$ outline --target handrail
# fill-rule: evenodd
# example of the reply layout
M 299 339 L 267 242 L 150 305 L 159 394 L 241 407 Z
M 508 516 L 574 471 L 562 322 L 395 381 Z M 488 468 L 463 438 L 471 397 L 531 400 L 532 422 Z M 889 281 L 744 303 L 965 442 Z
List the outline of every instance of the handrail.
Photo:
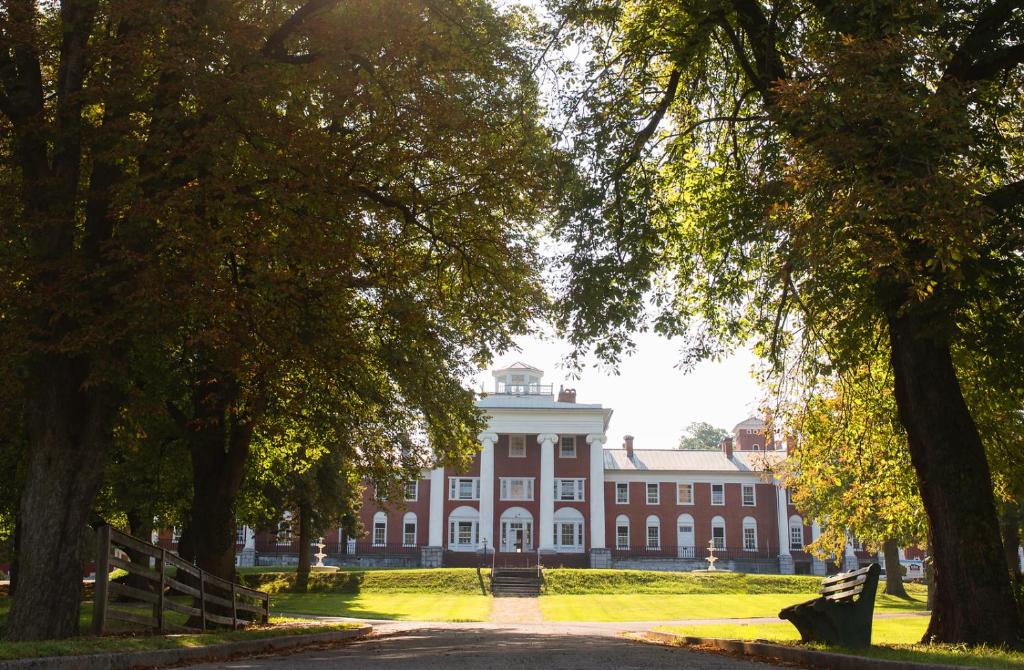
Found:
M 172 632 L 198 630 L 188 622 L 199 620 L 199 630 L 206 631 L 208 622 L 230 625 L 234 629 L 249 623 L 267 623 L 269 619 L 269 594 L 242 586 L 221 578 L 193 565 L 162 547 L 144 541 L 103 524 L 97 530 L 97 554 L 93 622 L 93 632 L 98 635 L 107 631 L 107 620 L 111 619 L 138 624 L 163 632 Z M 109 581 L 110 567 L 116 567 L 148 582 L 155 591 Z M 168 611 L 189 616 L 185 625 L 174 624 L 168 621 Z M 129 550 L 150 559 L 143 564 L 121 557 Z M 111 608 L 110 593 L 129 606 L 129 611 Z M 210 612 L 210 605 L 221 606 L 220 614 Z M 218 589 L 221 595 L 209 592 L 208 586 Z M 173 578 L 168 572 L 168 566 L 174 569 Z M 152 560 L 156 568 L 148 567 Z M 225 616 L 229 609 L 232 616 Z
M 538 580 L 541 576 L 541 551 L 539 547 L 536 549 L 537 555 L 537 574 Z

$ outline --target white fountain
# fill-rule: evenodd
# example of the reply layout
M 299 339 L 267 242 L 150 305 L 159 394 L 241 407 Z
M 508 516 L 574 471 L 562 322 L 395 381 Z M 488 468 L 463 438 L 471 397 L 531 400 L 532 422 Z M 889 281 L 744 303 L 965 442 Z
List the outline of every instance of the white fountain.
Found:
M 319 551 L 313 555 L 317 558 L 317 563 L 311 568 L 315 571 L 326 572 L 331 572 L 339 570 L 336 566 L 328 566 L 323 563 L 323 559 L 328 555 L 324 551 L 326 544 L 323 537 L 319 537 L 316 544 Z
M 731 572 L 730 570 L 721 568 L 716 568 L 715 563 L 719 560 L 714 553 L 716 549 L 713 539 L 708 541 L 708 556 L 706 560 L 709 566 L 705 569 L 695 569 L 690 572 L 697 572 L 701 573 L 710 572 Z

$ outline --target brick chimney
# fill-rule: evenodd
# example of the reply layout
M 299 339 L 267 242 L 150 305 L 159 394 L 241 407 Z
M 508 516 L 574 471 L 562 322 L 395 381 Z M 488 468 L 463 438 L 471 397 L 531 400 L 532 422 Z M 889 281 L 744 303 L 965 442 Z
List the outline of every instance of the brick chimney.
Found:
M 576 389 L 566 389 L 561 386 L 560 387 L 557 402 L 576 403 Z
M 631 460 L 633 457 L 633 448 L 634 436 L 630 435 L 625 435 L 623 439 L 625 440 L 623 445 L 626 452 L 627 458 Z
M 733 438 L 729 436 L 721 438 L 720 444 L 720 448 L 727 458 L 731 460 L 733 456 Z

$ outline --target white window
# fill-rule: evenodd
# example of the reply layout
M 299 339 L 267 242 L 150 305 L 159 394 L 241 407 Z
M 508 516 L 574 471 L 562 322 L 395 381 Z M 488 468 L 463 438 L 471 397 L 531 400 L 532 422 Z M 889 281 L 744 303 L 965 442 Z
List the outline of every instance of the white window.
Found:
M 500 500 L 507 501 L 530 501 L 534 500 L 534 478 L 503 478 L 500 478 Z
M 725 503 L 725 499 L 724 484 L 711 484 L 711 504 L 717 506 L 723 506 Z
M 480 494 L 480 484 L 479 477 L 462 477 L 464 478 L 451 477 L 449 480 L 449 500 L 479 500 Z
M 577 553 L 584 551 L 584 517 L 580 511 L 570 507 L 564 507 L 555 511 L 553 518 L 554 532 L 553 541 L 556 551 L 562 552 Z
M 753 484 L 742 484 L 742 506 L 756 506 L 755 487 Z
M 276 536 L 276 543 L 279 545 L 290 545 L 292 542 L 292 516 L 291 512 L 285 512 L 278 524 Z
M 661 545 L 660 526 L 660 521 L 657 516 L 652 515 L 647 518 L 646 525 L 646 550 L 659 550 Z
M 717 516 L 712 519 L 712 540 L 716 549 L 725 549 L 726 547 L 725 521 L 722 517 Z
M 585 479 L 554 479 L 554 494 L 555 500 L 564 501 L 584 501 L 584 495 Z
M 757 533 L 756 520 L 752 517 L 745 517 L 743 521 L 743 549 L 746 551 L 757 551 Z
M 416 546 L 417 542 L 417 518 L 415 513 L 411 512 L 407 512 L 403 518 L 403 546 L 407 547 Z
M 792 494 L 791 490 L 787 489 L 786 490 L 786 499 L 787 505 L 788 505 L 792 506 L 793 504 Z
M 246 526 L 240 526 L 236 528 L 236 544 L 245 544 L 246 540 Z
M 372 545 L 376 547 L 382 547 L 386 545 L 387 531 L 387 517 L 384 512 L 380 511 L 374 514 L 372 536 Z
M 405 484 L 405 501 L 416 501 L 418 494 L 418 481 L 412 481 Z
M 790 549 L 796 551 L 800 551 L 804 549 L 804 538 L 803 523 L 801 517 L 797 515 L 793 515 L 790 519 Z
M 615 483 L 616 499 L 616 504 L 628 504 L 629 500 L 629 483 Z
M 180 527 L 174 526 L 173 528 L 172 526 L 171 542 L 175 544 L 179 543 L 181 538 L 182 530 Z
M 509 458 L 526 458 L 526 435 L 510 435 L 509 440 Z
M 760 450 L 760 446 L 756 443 L 752 445 L 752 450 L 754 451 L 758 451 Z
M 656 505 L 660 503 L 660 498 L 659 483 L 646 483 L 646 502 L 650 505 Z
M 575 436 L 564 436 L 560 438 L 560 445 L 559 454 L 560 458 L 576 458 L 576 440 Z
M 616 519 L 615 525 L 616 527 L 616 549 L 621 550 L 628 550 L 630 547 L 630 526 L 628 517 L 625 515 L 619 515 Z
M 479 536 L 479 511 L 469 506 L 460 506 L 451 512 L 448 521 L 448 549 L 456 551 L 471 551 L 476 549 Z
M 693 485 L 690 483 L 679 483 L 677 486 L 677 504 L 682 505 L 694 505 L 693 494 Z

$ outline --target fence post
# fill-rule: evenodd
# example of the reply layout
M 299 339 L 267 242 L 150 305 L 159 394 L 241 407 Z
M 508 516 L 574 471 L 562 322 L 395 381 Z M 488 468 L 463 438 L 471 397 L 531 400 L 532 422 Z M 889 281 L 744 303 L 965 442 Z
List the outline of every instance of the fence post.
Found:
M 233 630 L 236 630 L 238 626 L 237 615 L 237 601 L 235 584 L 232 581 L 231 586 L 232 615 L 232 626 Z
M 200 569 L 199 581 L 200 599 L 201 621 L 201 629 L 205 632 L 207 628 L 206 621 L 206 605 L 205 582 L 205 571 Z
M 157 606 L 158 610 L 157 615 L 158 629 L 161 633 L 165 632 L 165 597 L 166 575 L 166 549 L 161 549 L 159 560 L 159 569 L 160 577 L 158 587 L 158 602 Z
M 95 569 L 94 594 L 93 627 L 94 634 L 99 635 L 103 633 L 105 626 L 108 592 L 110 541 L 111 534 L 109 525 L 104 523 L 97 530 L 97 557 Z

